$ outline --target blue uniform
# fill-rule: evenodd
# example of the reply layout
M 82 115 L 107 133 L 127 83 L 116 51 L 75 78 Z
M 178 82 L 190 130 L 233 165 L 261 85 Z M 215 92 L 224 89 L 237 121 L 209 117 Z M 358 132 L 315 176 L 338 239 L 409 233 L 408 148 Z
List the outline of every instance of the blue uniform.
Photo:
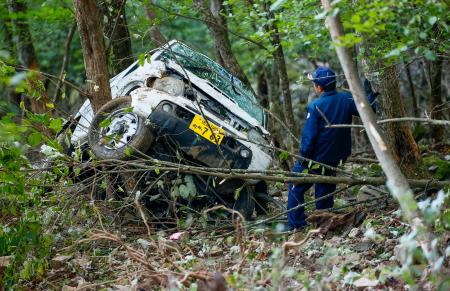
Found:
M 323 92 L 319 98 L 307 105 L 307 116 L 302 135 L 300 155 L 307 158 L 332 166 L 336 166 L 342 161 L 343 163 L 351 153 L 351 128 L 325 128 L 327 124 L 352 124 L 352 116 L 359 116 L 351 94 L 343 92 L 332 91 Z M 289 182 L 288 209 L 304 203 L 304 194 L 313 184 L 302 184 L 294 185 Z M 298 228 L 306 225 L 304 209 L 302 208 L 288 212 L 288 223 L 290 227 Z M 319 183 L 315 185 L 315 195 L 316 199 L 334 191 L 336 188 L 336 184 L 321 184 Z M 316 202 L 316 209 L 325 209 L 333 207 L 334 197 L 330 197 Z M 307 164 L 297 161 L 292 170 L 294 172 L 300 173 L 307 168 Z M 330 176 L 335 176 L 334 172 L 330 170 L 325 170 L 324 174 L 321 169 L 316 170 L 308 169 L 309 173 L 323 174 Z M 367 96 L 375 111 L 375 94 L 372 93 Z

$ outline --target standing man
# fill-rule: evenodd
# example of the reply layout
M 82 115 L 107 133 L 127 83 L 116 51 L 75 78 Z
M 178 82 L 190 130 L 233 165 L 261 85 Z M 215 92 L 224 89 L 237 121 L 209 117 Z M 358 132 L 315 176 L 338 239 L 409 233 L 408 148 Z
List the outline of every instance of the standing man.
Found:
M 336 75 L 330 68 L 324 67 L 320 67 L 313 73 L 308 75 L 308 79 L 312 81 L 316 92 L 320 97 L 308 104 L 306 122 L 304 126 L 301 142 L 300 155 L 306 158 L 335 167 L 346 160 L 351 153 L 351 128 L 326 128 L 328 124 L 352 124 L 352 116 L 359 116 L 351 94 L 346 92 L 338 92 L 336 89 Z M 312 185 L 311 183 L 301 184 L 288 183 L 288 210 L 304 203 L 304 194 Z M 301 228 L 306 226 L 306 216 L 304 212 L 304 207 L 288 212 L 288 229 L 291 230 Z M 315 170 L 308 168 L 308 162 L 303 162 L 297 161 L 292 170 L 293 172 L 300 173 L 307 169 L 309 173 L 331 176 L 336 176 L 333 170 L 320 168 Z M 320 198 L 336 190 L 336 184 L 331 184 L 315 183 L 315 199 Z M 331 196 L 322 200 L 316 202 L 316 209 L 327 209 L 333 207 L 334 197 Z M 372 91 L 369 81 L 367 79 L 364 85 L 373 109 L 375 110 L 374 100 L 376 95 Z

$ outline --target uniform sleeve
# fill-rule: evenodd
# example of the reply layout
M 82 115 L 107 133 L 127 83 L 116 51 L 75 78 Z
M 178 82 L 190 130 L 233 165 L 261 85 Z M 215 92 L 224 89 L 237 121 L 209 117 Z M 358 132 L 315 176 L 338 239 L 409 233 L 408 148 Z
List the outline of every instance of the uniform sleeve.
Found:
M 302 135 L 300 155 L 307 158 L 311 158 L 315 145 L 316 139 L 318 132 L 319 122 L 317 110 L 312 105 L 307 107 L 307 116 Z

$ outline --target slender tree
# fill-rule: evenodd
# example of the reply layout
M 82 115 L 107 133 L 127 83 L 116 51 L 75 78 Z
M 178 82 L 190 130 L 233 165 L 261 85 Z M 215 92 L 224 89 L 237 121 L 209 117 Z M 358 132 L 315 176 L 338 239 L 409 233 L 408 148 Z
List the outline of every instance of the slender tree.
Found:
M 443 61 L 443 57 L 438 56 L 436 60 L 430 62 L 430 75 L 431 97 L 431 117 L 434 119 L 442 119 L 443 106 L 442 97 L 442 75 Z M 442 126 L 431 126 L 431 135 L 435 142 L 442 142 L 443 138 L 444 130 Z
M 418 147 L 414 139 L 410 124 L 406 122 L 400 123 L 389 123 L 384 126 L 386 139 L 392 150 L 394 159 L 398 162 L 402 170 L 409 178 L 417 175 L 423 175 L 421 158 Z M 379 77 L 372 83 L 377 90 L 382 94 L 378 99 L 379 109 L 379 113 L 383 119 L 394 118 L 407 117 L 404 101 L 400 92 L 400 83 L 399 72 L 396 65 L 387 65 L 380 61 L 370 67 L 373 69 L 379 71 Z
M 293 134 L 296 136 L 299 134 L 298 128 L 295 122 L 293 110 L 289 78 L 287 73 L 286 62 L 278 28 L 278 26 L 273 13 L 270 9 L 270 6 L 268 2 L 265 2 L 263 6 L 265 11 L 264 11 L 267 18 L 267 24 L 265 25 L 265 29 L 270 35 L 270 40 L 273 47 L 273 51 L 272 54 L 277 71 L 278 75 L 279 82 L 283 98 L 283 103 L 284 115 L 286 124 Z M 298 139 L 292 138 L 291 140 L 292 150 L 294 150 L 298 145 Z
M 63 87 L 63 79 L 68 67 L 70 58 L 70 50 L 73 37 L 75 33 L 77 26 L 75 21 L 70 28 L 65 41 L 64 48 L 64 52 L 63 61 L 61 65 L 60 75 L 59 76 L 58 81 L 56 85 L 55 92 L 53 98 L 53 102 L 56 101 L 64 90 Z
M 246 84 L 251 85 L 241 66 L 239 64 L 232 50 L 228 34 L 227 20 L 223 13 L 223 0 L 212 0 L 209 6 L 209 1 L 203 0 L 192 0 L 203 17 L 205 23 L 211 32 L 214 39 L 218 62 L 234 75 Z
M 106 18 L 105 27 L 105 34 L 109 42 L 106 53 L 112 56 L 110 61 L 113 75 L 117 74 L 125 69 L 134 62 L 131 40 L 127 22 L 125 6 L 126 6 L 126 0 L 104 0 L 100 2 L 101 11 Z
M 87 78 L 87 87 L 89 96 L 94 112 L 97 112 L 100 107 L 111 99 L 111 92 L 109 82 L 109 73 L 106 58 L 103 34 L 103 25 L 101 16 L 99 9 L 95 0 L 75 0 L 74 5 L 79 33 L 81 41 Z
M 152 8 L 153 0 L 146 6 L 146 8 L 147 16 L 152 23 L 152 25 L 150 28 L 149 34 L 152 42 L 153 42 L 153 44 L 157 46 L 161 46 L 168 42 L 167 38 L 163 35 L 163 34 L 158 26 L 154 23 L 157 18 L 155 11 Z
M 433 269 L 438 263 L 438 253 L 434 242 L 434 238 L 420 212 L 408 182 L 395 161 L 392 152 L 384 140 L 383 135 L 376 121 L 376 117 L 370 106 L 359 78 L 356 64 L 349 49 L 342 44 L 340 40 L 344 34 L 344 30 L 338 13 L 332 12 L 332 7 L 329 0 L 321 0 L 325 10 L 328 14 L 327 20 L 330 32 L 333 42 L 337 44 L 335 47 L 340 62 L 354 99 L 357 108 L 373 149 L 387 178 L 387 185 L 391 193 L 399 202 L 403 214 L 406 220 L 410 223 L 412 230 L 416 233 L 419 244 Z
M 17 50 L 17 55 L 20 65 L 27 69 L 33 70 L 32 71 L 27 79 L 31 88 L 37 93 L 39 98 L 30 98 L 31 111 L 37 113 L 44 113 L 47 109 L 45 105 L 48 100 L 46 93 L 40 81 L 41 80 L 41 76 L 39 72 L 40 68 L 36 53 L 34 47 L 27 19 L 25 15 L 27 11 L 25 0 L 8 0 L 8 6 L 11 17 L 10 17 L 14 32 L 15 45 Z

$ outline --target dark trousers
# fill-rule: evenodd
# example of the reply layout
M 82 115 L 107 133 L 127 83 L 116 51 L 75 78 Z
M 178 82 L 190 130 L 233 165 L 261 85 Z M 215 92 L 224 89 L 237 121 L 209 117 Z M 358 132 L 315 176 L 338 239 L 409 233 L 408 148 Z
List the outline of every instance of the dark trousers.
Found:
M 307 183 L 294 185 L 293 183 L 288 183 L 288 210 L 297 206 L 298 205 L 305 203 L 304 194 L 313 184 L 311 183 Z M 298 208 L 298 209 L 288 212 L 288 224 L 290 227 L 299 228 L 304 226 L 307 224 L 306 219 L 306 215 L 303 207 Z M 316 199 L 324 196 L 336 190 L 336 184 L 329 184 L 315 183 L 315 197 Z M 332 208 L 334 203 L 334 196 L 329 197 L 316 202 L 316 209 L 325 209 Z M 291 171 L 298 173 L 304 172 L 302 171 L 308 168 L 308 173 L 313 174 L 322 174 L 322 167 L 316 170 L 312 170 L 307 167 L 302 165 L 298 160 Z M 326 168 L 323 175 L 330 176 L 335 176 L 335 172 Z

